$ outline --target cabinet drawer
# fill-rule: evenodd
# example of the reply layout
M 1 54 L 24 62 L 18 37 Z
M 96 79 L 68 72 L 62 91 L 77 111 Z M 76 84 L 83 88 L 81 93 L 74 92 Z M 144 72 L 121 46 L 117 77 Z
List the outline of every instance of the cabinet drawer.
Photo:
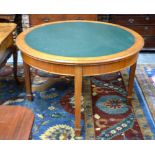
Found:
M 60 21 L 67 20 L 96 20 L 96 15 L 92 14 L 87 14 L 89 15 L 85 14 L 31 14 L 33 15 L 29 15 L 30 25 L 31 26 L 32 26 L 45 23 L 48 22 Z
M 122 25 L 155 25 L 155 15 L 111 15 L 110 18 L 110 22 L 116 23 Z
M 155 48 L 155 37 L 144 37 L 145 43 L 144 47 L 147 48 Z
M 29 15 L 30 26 L 32 26 L 42 24 L 47 22 L 51 22 L 56 21 L 63 20 L 63 16 L 61 15 L 53 14 L 55 15 L 45 14 L 33 14 Z
M 155 36 L 155 26 L 126 26 L 129 28 L 134 30 L 140 34 L 144 36 Z
M 94 21 L 97 20 L 97 15 L 93 14 L 68 14 L 64 15 L 65 20 L 90 20 Z
M 0 18 L 1 20 L 4 19 L 4 21 L 9 22 L 14 22 L 15 15 L 0 15 Z

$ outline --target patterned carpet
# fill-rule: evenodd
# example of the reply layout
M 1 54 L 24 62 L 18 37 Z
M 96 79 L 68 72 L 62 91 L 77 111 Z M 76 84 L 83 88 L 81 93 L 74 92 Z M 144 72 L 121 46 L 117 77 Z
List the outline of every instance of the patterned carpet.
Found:
M 155 64 L 144 64 L 142 65 L 138 65 L 137 67 L 136 76 L 139 84 L 141 88 L 144 95 L 144 97 L 147 103 L 149 111 L 151 112 L 151 115 L 155 122 Z
M 74 127 L 74 107 L 75 109 L 73 92 L 74 88 L 74 79 L 70 77 L 47 74 L 38 70 L 32 69 L 32 76 L 34 101 L 30 102 L 25 98 L 25 94 L 23 76 L 23 69 L 20 65 L 18 74 L 21 85 L 17 85 L 14 80 L 12 74 L 12 66 L 8 65 L 3 68 L 0 72 L 0 91 L 0 102 L 6 105 L 19 105 L 31 108 L 35 115 L 35 119 L 32 131 L 32 139 L 80 139 L 120 139 L 129 140 L 136 139 L 155 139 L 155 128 L 154 123 L 151 117 L 152 108 L 146 105 L 151 105 L 151 100 L 148 104 L 147 98 L 143 94 L 136 79 L 135 81 L 134 94 L 133 96 L 132 105 L 128 105 L 126 101 L 126 87 L 128 79 L 128 75 L 127 71 L 106 75 L 84 78 L 83 83 L 83 96 L 81 97 L 82 107 L 81 111 L 82 115 L 81 125 L 82 127 L 82 133 L 81 137 L 75 138 Z M 140 75 L 136 76 L 140 78 Z

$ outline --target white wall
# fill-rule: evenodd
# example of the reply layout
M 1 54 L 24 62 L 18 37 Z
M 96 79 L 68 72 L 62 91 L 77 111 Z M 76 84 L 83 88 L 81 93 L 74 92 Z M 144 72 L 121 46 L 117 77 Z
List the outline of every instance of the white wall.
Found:
M 18 62 L 22 63 L 23 61 L 22 60 L 21 53 L 22 52 L 18 51 Z M 11 56 L 8 60 L 7 62 L 12 63 L 13 61 L 13 57 Z

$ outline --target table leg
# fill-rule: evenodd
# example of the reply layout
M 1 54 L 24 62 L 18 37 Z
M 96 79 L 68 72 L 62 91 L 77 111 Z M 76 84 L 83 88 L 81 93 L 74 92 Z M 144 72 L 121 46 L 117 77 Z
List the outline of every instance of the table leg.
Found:
M 75 134 L 77 137 L 80 136 L 81 130 L 80 124 L 81 118 L 81 103 L 82 87 L 82 67 L 76 67 L 75 72 L 74 86 L 75 88 Z
M 26 94 L 27 97 L 29 101 L 32 101 L 33 99 L 32 91 L 31 84 L 31 77 L 30 70 L 30 66 L 24 62 L 23 61 L 24 68 L 25 80 Z
M 17 72 L 17 64 L 18 56 L 17 49 L 14 45 L 13 50 L 13 69 L 14 77 L 17 83 L 18 83 Z
M 131 103 L 132 95 L 133 87 L 134 83 L 135 71 L 136 67 L 136 63 L 134 63 L 130 68 L 129 78 L 128 87 L 128 94 L 127 98 L 129 105 Z

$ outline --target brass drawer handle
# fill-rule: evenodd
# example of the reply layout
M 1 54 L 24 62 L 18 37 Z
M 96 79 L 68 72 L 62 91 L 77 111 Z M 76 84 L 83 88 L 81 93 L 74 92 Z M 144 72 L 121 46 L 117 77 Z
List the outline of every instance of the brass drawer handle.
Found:
M 81 17 L 77 17 L 76 20 L 85 20 Z
M 150 18 L 148 15 L 146 18 L 145 16 L 145 20 L 148 20 L 146 21 L 150 20 Z
M 146 37 L 142 37 L 144 38 L 144 42 L 145 41 L 148 39 Z
M 43 21 L 45 22 L 49 22 L 49 18 L 44 18 Z
M 144 29 L 147 30 L 149 29 L 148 26 L 145 26 Z
M 127 21 L 132 24 L 135 20 L 131 18 Z
M 8 21 L 13 22 L 14 22 L 14 19 L 11 19 Z

